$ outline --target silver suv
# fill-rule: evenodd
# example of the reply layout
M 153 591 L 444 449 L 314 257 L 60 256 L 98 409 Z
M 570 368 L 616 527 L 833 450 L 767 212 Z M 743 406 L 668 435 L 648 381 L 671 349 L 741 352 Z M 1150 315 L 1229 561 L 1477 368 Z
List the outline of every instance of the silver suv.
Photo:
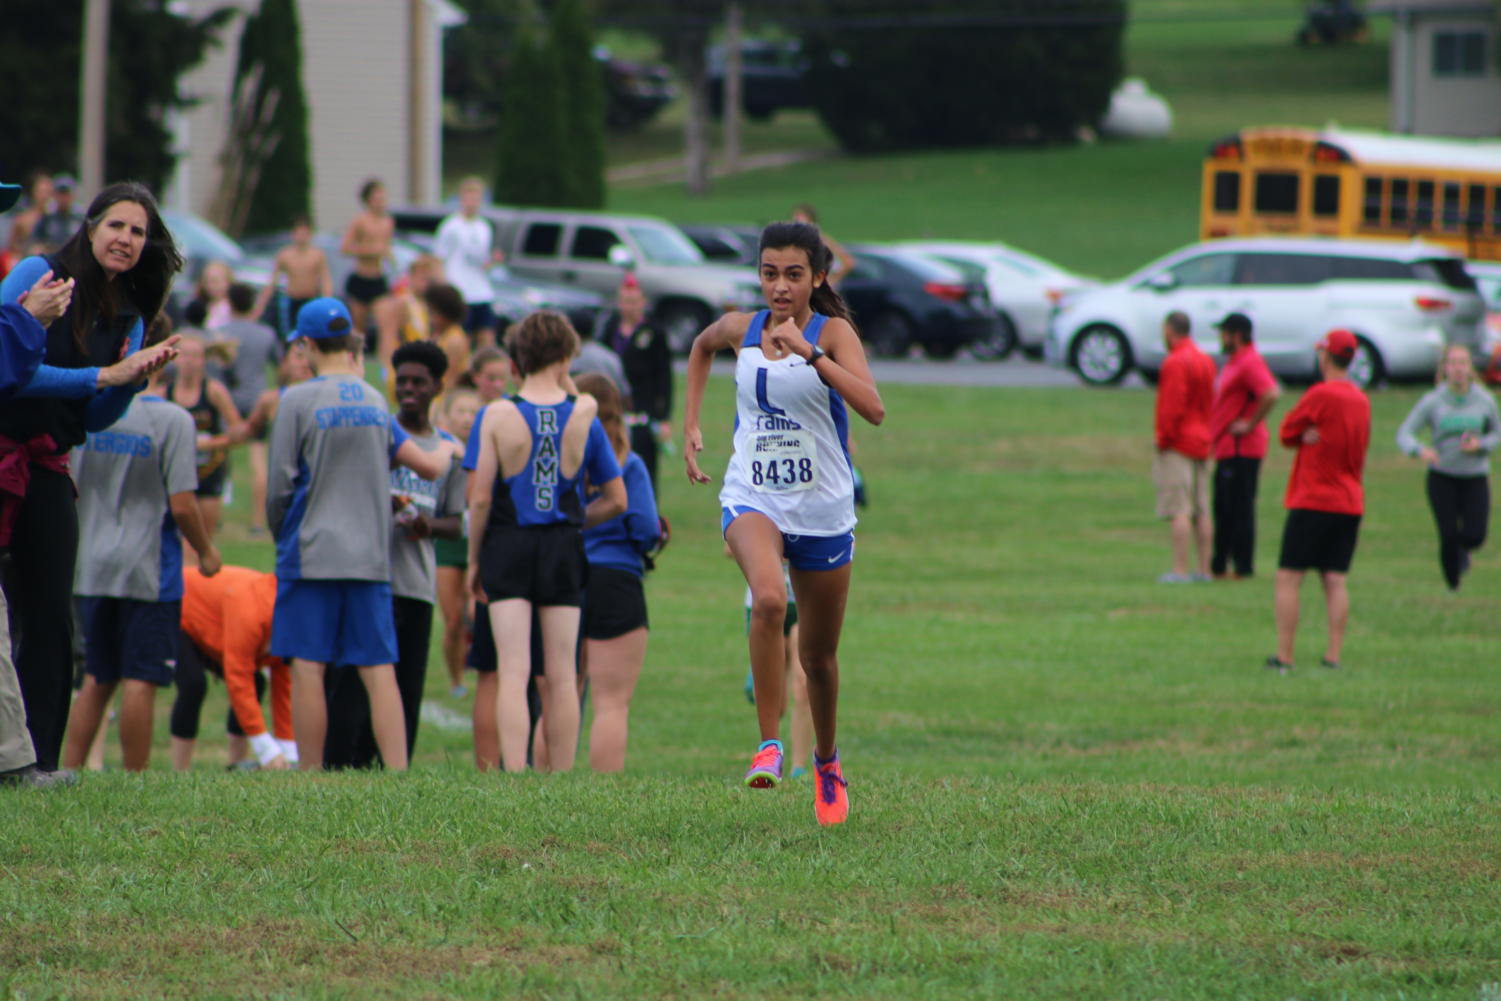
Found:
M 1255 341 L 1272 370 L 1283 377 L 1310 378 L 1316 373 L 1314 345 L 1329 329 L 1344 328 L 1356 333 L 1361 348 L 1350 373 L 1362 385 L 1371 386 L 1386 378 L 1431 378 L 1444 344 L 1462 343 L 1479 355 L 1484 306 L 1460 255 L 1430 244 L 1272 237 L 1213 241 L 1193 245 L 1156 261 L 1122 281 L 1076 294 L 1053 318 L 1045 350 L 1050 361 L 1074 368 L 1086 383 L 1117 383 L 1135 366 L 1151 379 L 1165 356 L 1160 329 L 1166 314 L 1177 309 L 1189 315 L 1195 340 L 1204 350 L 1219 351 L 1216 323 L 1230 312 L 1242 312 L 1253 320 Z
M 499 239 L 509 265 L 519 275 L 580 286 L 610 296 L 615 292 L 627 271 L 634 272 L 652 307 L 654 320 L 664 329 L 674 350 L 684 352 L 704 326 L 727 309 L 759 309 L 761 298 L 759 283 L 749 268 L 710 263 L 680 229 L 665 221 L 651 217 L 563 211 L 521 210 L 502 226 Z

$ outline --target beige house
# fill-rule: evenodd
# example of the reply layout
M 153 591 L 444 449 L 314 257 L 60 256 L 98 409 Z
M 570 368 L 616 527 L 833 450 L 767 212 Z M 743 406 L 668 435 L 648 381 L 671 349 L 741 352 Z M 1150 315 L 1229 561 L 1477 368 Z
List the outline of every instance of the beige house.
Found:
M 1367 13 L 1391 15 L 1393 22 L 1390 53 L 1391 127 L 1393 132 L 1441 136 L 1490 137 L 1501 135 L 1501 68 L 1498 64 L 1498 32 L 1501 28 L 1501 15 L 1494 0 L 1389 0 L 1368 5 Z
M 439 200 L 442 171 L 442 31 L 463 21 L 464 13 L 445 0 L 299 0 L 304 89 L 308 106 L 314 228 L 340 232 L 359 209 L 357 190 L 368 177 L 382 178 L 396 203 L 428 204 Z M 201 103 L 177 117 L 179 166 L 164 198 L 169 207 L 208 215 L 223 175 L 221 161 L 230 120 L 230 99 L 243 18 L 238 18 L 223 32 L 223 43 L 183 80 L 183 90 Z M 177 9 L 197 16 L 225 5 L 226 0 L 177 0 Z M 248 14 L 259 7 L 259 0 L 229 0 Z

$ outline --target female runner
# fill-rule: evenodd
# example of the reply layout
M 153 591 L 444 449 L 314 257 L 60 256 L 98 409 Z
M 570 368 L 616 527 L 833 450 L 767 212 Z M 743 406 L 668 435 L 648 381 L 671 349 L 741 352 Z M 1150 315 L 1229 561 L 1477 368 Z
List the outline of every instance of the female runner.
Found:
M 720 495 L 724 536 L 752 592 L 749 644 L 761 741 L 745 779 L 749 787 L 773 787 L 781 781 L 783 750 L 778 737 L 784 685 L 782 630 L 787 604 L 781 561 L 787 559 L 799 611 L 800 648 L 815 731 L 815 817 L 821 825 L 843 823 L 850 809 L 835 740 L 838 687 L 837 648 L 847 599 L 854 548 L 854 483 L 847 448 L 849 407 L 874 426 L 883 421 L 885 410 L 845 304 L 827 282 L 832 255 L 816 227 L 805 223 L 775 223 L 763 230 L 759 252 L 759 278 L 768 309 L 755 313 L 727 313 L 696 337 L 689 358 L 684 438 L 687 472 L 691 484 L 709 483 L 696 460 L 703 447 L 700 410 L 713 356 L 726 347 L 737 352 L 734 448 Z

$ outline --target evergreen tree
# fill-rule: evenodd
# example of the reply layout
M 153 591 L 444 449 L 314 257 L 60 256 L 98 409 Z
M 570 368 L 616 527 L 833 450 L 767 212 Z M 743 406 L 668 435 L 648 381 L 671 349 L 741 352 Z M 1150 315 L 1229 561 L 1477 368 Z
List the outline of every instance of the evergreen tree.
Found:
M 231 146 L 226 152 L 226 186 L 235 186 L 234 202 L 249 199 L 225 219 L 231 229 L 252 233 L 288 229 L 297 215 L 310 214 L 312 183 L 309 150 L 307 105 L 301 77 L 302 54 L 296 0 L 263 0 L 258 12 L 247 19 L 240 42 L 234 90 Z
M 551 15 L 550 56 L 556 64 L 563 91 L 563 113 L 558 164 L 561 175 L 561 205 L 593 209 L 602 208 L 605 201 L 605 153 L 604 142 L 605 108 L 604 81 L 598 61 L 594 57 L 589 0 L 557 0 Z
M 518 205 L 554 206 L 564 204 L 567 196 L 563 166 L 564 146 L 565 95 L 559 66 L 543 31 L 522 26 L 514 44 L 503 91 L 498 140 L 495 197 L 500 202 Z

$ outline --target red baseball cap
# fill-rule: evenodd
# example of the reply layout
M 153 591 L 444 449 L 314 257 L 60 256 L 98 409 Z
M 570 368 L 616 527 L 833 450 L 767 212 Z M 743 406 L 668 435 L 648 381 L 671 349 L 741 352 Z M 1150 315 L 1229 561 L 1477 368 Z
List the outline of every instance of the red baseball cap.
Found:
M 1353 359 L 1358 346 L 1356 337 L 1353 333 L 1345 329 L 1336 329 L 1328 332 L 1318 343 L 1315 347 L 1328 353 L 1330 357 L 1342 363 L 1346 363 Z

